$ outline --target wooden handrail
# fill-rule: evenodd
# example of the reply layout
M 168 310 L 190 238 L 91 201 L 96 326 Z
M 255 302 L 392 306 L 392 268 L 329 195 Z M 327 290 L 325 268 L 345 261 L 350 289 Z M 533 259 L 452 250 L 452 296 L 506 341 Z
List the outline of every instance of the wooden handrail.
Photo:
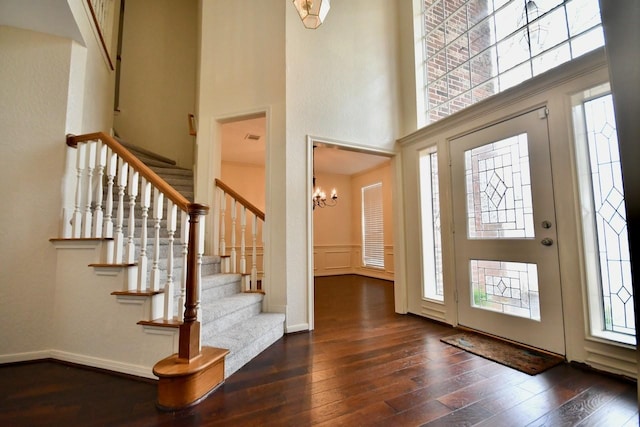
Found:
M 188 213 L 189 219 L 189 236 L 187 254 L 185 293 L 185 309 L 183 321 L 179 330 L 179 358 L 184 361 L 190 362 L 200 355 L 200 323 L 197 319 L 198 301 L 198 274 L 199 262 L 198 249 L 200 245 L 199 227 L 200 217 L 206 215 L 209 210 L 209 206 L 202 204 L 189 202 L 186 198 L 153 171 L 120 143 L 110 136 L 102 132 L 81 135 L 67 135 L 66 144 L 76 149 L 79 143 L 99 140 L 108 147 L 118 156 L 155 188 L 161 192 L 180 209 Z
M 102 132 L 98 132 L 81 135 L 67 135 L 67 145 L 76 149 L 78 143 L 96 140 L 100 140 L 108 146 L 115 153 L 120 157 L 156 188 L 159 190 L 168 198 L 180 209 L 188 213 L 191 202 L 164 180 L 116 140 L 110 136 Z
M 216 186 L 221 189 L 227 194 L 237 201 L 243 206 L 253 213 L 257 217 L 263 221 L 265 220 L 265 214 L 261 210 L 251 203 L 230 187 L 219 179 L 215 179 Z
M 87 3 L 95 26 L 98 33 L 99 39 L 103 50 L 106 56 L 110 68 L 113 72 L 114 67 L 109 50 L 107 47 L 103 33 L 103 29 L 101 23 L 100 23 L 93 5 L 91 1 L 87 0 Z

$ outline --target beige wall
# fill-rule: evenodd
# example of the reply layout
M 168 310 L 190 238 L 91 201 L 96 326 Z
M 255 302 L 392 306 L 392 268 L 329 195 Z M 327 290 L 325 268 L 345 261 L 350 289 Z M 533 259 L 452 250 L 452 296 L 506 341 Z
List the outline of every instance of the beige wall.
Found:
M 127 0 L 125 6 L 121 70 L 119 112 L 115 113 L 114 127 L 119 136 L 129 143 L 145 148 L 175 160 L 182 167 L 191 168 L 193 163 L 193 151 L 194 139 L 189 133 L 187 117 L 189 113 L 195 113 L 196 103 L 196 85 L 198 0 L 154 0 L 152 8 L 149 1 L 139 0 Z
M 334 207 L 321 209 L 317 208 L 313 211 L 314 255 L 314 276 L 320 276 L 353 273 L 392 280 L 394 279 L 393 216 L 392 196 L 393 188 L 390 163 L 387 162 L 381 166 L 352 176 L 329 174 L 316 174 L 318 184 L 329 194 L 332 188 L 337 188 L 339 195 L 338 204 Z M 361 208 L 361 191 L 362 187 L 373 184 L 382 182 L 383 188 L 383 204 L 385 259 L 385 270 L 380 270 L 362 267 Z
M 393 189 L 393 184 L 390 161 L 381 166 L 372 170 L 361 173 L 352 177 L 352 203 L 354 207 L 352 210 L 352 240 L 358 249 L 355 258 L 355 271 L 359 274 L 368 275 L 394 280 L 394 246 L 393 212 L 394 210 L 392 201 Z M 362 267 L 362 252 L 361 248 L 362 244 L 361 232 L 362 224 L 361 191 L 363 187 L 377 183 L 381 181 L 383 192 L 383 221 L 385 256 L 385 266 L 383 271 L 376 270 Z
M 265 206 L 265 168 L 262 166 L 235 163 L 223 162 L 221 166 L 221 180 L 258 208 L 264 212 Z
M 352 239 L 352 217 L 351 212 L 354 207 L 352 198 L 351 177 L 347 175 L 316 173 L 316 184 L 330 197 L 331 190 L 335 188 L 339 196 L 337 205 L 333 207 L 317 208 L 313 211 L 314 246 L 352 245 L 354 242 Z

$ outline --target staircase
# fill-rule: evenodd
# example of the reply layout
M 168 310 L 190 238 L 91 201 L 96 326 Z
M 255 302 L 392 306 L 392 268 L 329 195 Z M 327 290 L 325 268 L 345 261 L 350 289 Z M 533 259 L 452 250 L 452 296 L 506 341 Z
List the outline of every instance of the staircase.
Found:
M 284 335 L 284 314 L 262 312 L 264 293 L 242 291 L 242 274 L 221 273 L 221 257 L 203 255 L 202 260 L 202 270 L 200 304 L 201 320 L 201 345 L 206 346 L 228 349 L 229 353 L 225 360 L 224 378 L 227 378 Z M 187 199 L 193 201 L 194 188 L 193 171 L 175 166 L 174 161 L 126 143 L 122 143 L 126 148 Z M 168 247 L 166 227 L 161 225 L 161 247 Z M 174 258 L 182 257 L 182 247 L 177 244 L 174 248 Z M 135 235 L 139 237 L 142 220 L 137 218 Z M 174 267 L 174 277 L 180 277 L 181 267 Z M 159 265 L 162 274 L 166 274 L 166 262 Z M 176 288 L 175 297 L 176 305 L 178 304 L 180 290 Z M 153 226 L 148 224 L 148 235 L 152 235 Z M 140 324 L 153 325 L 154 321 L 144 322 Z M 179 313 L 178 306 L 173 311 Z M 147 252 L 152 253 L 149 246 Z M 173 323 L 170 327 L 178 326 Z

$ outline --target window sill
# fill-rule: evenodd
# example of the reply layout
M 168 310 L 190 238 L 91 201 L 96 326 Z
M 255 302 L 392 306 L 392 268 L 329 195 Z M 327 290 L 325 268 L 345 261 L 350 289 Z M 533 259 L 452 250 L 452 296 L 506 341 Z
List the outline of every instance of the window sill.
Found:
M 591 333 L 587 338 L 587 340 L 615 346 L 622 348 L 634 350 L 636 349 L 636 340 L 634 336 L 632 336 L 611 332 L 605 331 L 601 331 L 597 333 Z
M 367 269 L 377 271 L 384 272 L 386 271 L 384 267 L 370 266 L 366 265 L 362 265 L 361 268 L 363 269 Z

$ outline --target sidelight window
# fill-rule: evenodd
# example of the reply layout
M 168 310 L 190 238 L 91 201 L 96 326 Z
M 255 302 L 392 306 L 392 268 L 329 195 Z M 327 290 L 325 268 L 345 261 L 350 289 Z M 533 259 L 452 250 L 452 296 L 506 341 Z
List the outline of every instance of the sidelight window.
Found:
M 612 96 L 606 85 L 579 95 L 574 100 L 574 120 L 576 139 L 576 151 L 582 213 L 583 239 L 591 334 L 603 338 L 630 344 L 635 343 L 635 325 L 629 244 L 621 166 Z

